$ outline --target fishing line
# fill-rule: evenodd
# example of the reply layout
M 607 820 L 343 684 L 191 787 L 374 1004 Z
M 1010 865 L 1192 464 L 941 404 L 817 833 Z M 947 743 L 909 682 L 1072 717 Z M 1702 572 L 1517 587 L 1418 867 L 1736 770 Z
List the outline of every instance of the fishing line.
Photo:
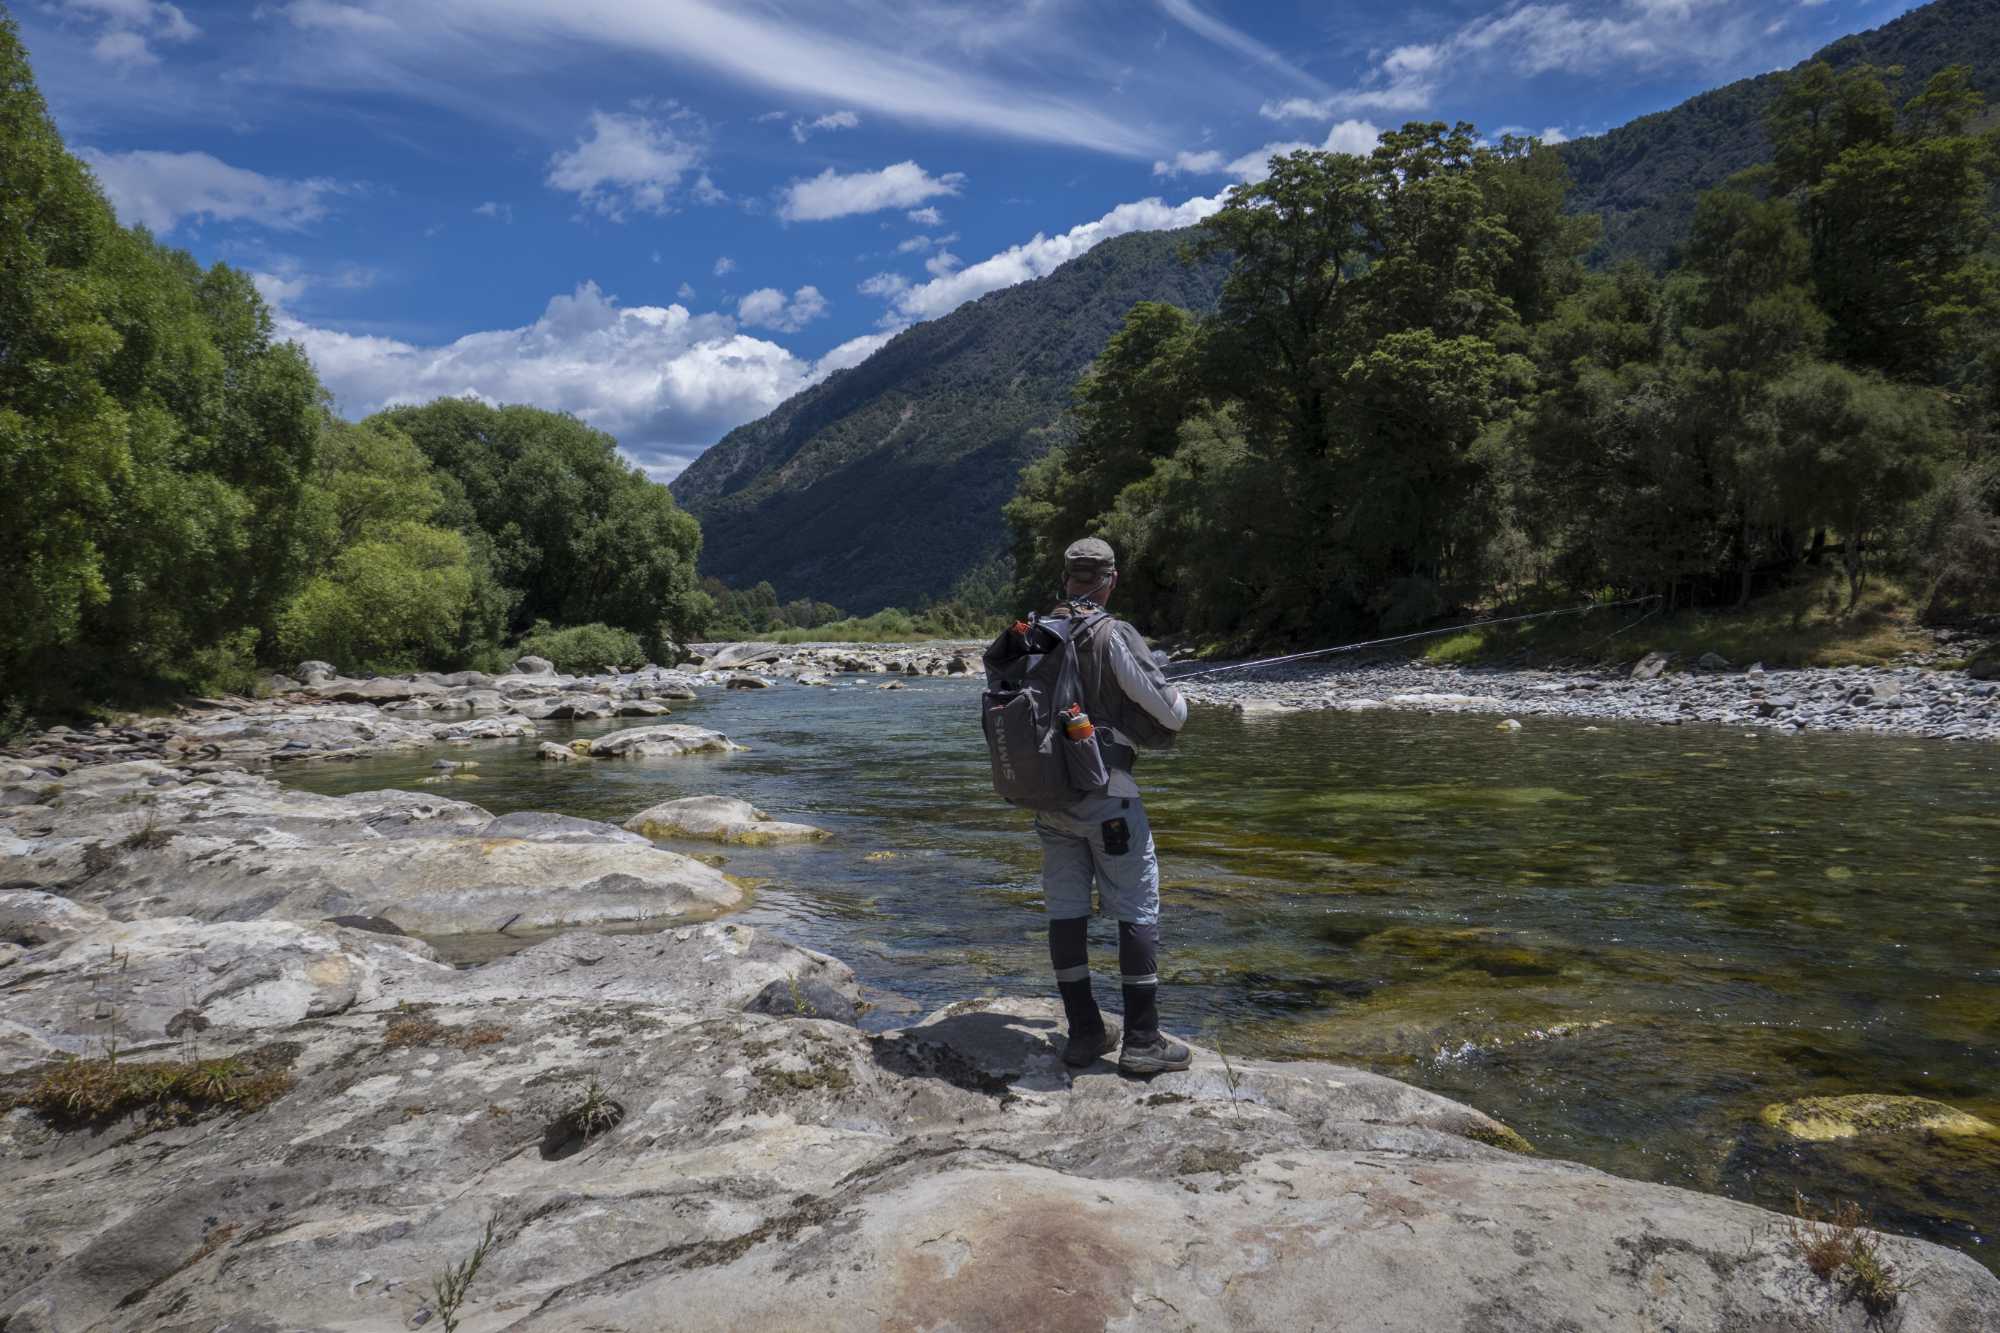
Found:
M 1580 614 L 1662 600 L 1660 593 L 1618 601 L 1593 603 L 1579 607 L 1490 619 L 1249 662 L 1188 672 L 1167 678 L 1176 682 L 1202 676 L 1254 669 L 1394 644 L 1484 627 L 1532 621 L 1556 616 Z

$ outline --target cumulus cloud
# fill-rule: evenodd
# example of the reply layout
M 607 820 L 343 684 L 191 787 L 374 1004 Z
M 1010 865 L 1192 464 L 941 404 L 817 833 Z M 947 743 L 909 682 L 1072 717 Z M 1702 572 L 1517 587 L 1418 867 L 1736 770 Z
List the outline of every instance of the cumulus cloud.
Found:
M 160 0 L 63 0 L 62 11 L 98 26 L 99 34 L 91 49 L 94 57 L 104 63 L 128 67 L 158 64 L 159 57 L 150 44 L 154 41 L 186 42 L 200 35 L 200 31 L 176 5 Z
M 939 210 L 934 206 L 927 206 L 922 208 L 911 210 L 906 213 L 906 217 L 910 222 L 920 225 L 933 227 L 942 225 L 943 217 Z
M 956 232 L 938 236 L 920 234 L 909 237 L 898 243 L 896 250 L 899 254 L 921 253 L 934 248 L 940 248 L 960 238 Z
M 952 273 L 963 267 L 963 261 L 955 254 L 948 250 L 941 250 L 925 260 L 925 270 L 934 277 L 943 277 Z
M 588 136 L 580 138 L 573 149 L 554 154 L 544 181 L 549 187 L 576 194 L 582 203 L 613 221 L 622 221 L 629 210 L 663 215 L 669 210 L 669 198 L 684 176 L 700 164 L 700 148 L 678 136 L 669 124 L 639 112 L 610 113 L 592 112 Z M 710 193 L 715 189 L 704 173 L 697 185 L 699 193 Z
M 1551 126 L 1545 128 L 1539 136 L 1543 143 L 1553 146 L 1568 142 L 1571 136 L 1567 135 L 1560 127 Z
M 1051 237 L 1038 232 L 1033 238 L 976 263 L 922 283 L 883 293 L 892 299 L 884 323 L 895 326 L 944 315 L 964 303 L 998 289 L 1044 275 L 1105 240 L 1132 232 L 1190 226 L 1217 211 L 1226 199 L 1226 192 L 1170 205 L 1155 197 L 1120 205 L 1099 218 Z
M 242 221 L 282 230 L 295 230 L 326 215 L 326 197 L 349 188 L 326 178 L 294 180 L 273 177 L 225 163 L 205 152 L 135 151 L 111 154 L 87 148 L 79 151 L 98 178 L 121 220 L 164 234 L 188 220 Z
M 1220 151 L 1181 152 L 1170 162 L 1155 162 L 1154 175 L 1174 177 L 1184 174 L 1219 175 L 1238 181 L 1258 180 L 1266 176 L 1270 159 L 1297 151 L 1316 150 L 1365 155 L 1373 151 L 1382 131 L 1376 124 L 1365 120 L 1349 119 L 1333 125 L 1321 142 L 1275 141 L 1230 160 Z
M 1321 97 L 1293 97 L 1268 101 L 1260 109 L 1269 118 L 1313 120 L 1360 111 L 1407 113 L 1430 107 L 1447 80 L 1478 71 L 1498 70 L 1523 78 L 1554 71 L 1590 75 L 1616 66 L 1642 70 L 1719 66 L 1748 52 L 1762 37 L 1757 8 L 1724 0 L 1615 0 L 1602 12 L 1584 13 L 1568 0 L 1548 4 L 1533 0 L 1481 14 L 1438 41 L 1393 47 L 1359 85 Z
M 791 127 L 792 138 L 803 144 L 814 132 L 855 129 L 861 124 L 859 116 L 851 110 L 842 110 L 822 115 L 809 121 L 803 119 L 794 121 Z
M 727 275 L 736 269 L 736 261 L 728 256 L 722 256 L 717 258 L 713 266 L 713 274 L 718 277 Z
M 795 332 L 826 313 L 829 305 L 816 287 L 809 285 L 798 288 L 789 299 L 776 288 L 761 288 L 746 295 L 738 302 L 737 319 L 745 325 L 768 328 L 783 332 Z
M 696 298 L 696 292 L 689 282 L 684 281 L 679 284 L 676 294 L 679 299 L 684 302 L 691 301 Z
M 1155 160 L 1152 169 L 1152 175 L 1162 177 L 1174 177 L 1183 174 L 1211 174 L 1221 169 L 1227 160 L 1221 151 L 1211 149 L 1197 152 L 1183 151 L 1177 152 L 1171 160 Z
M 818 221 L 894 208 L 908 208 L 936 195 L 957 195 L 964 179 L 962 172 L 933 177 L 913 161 L 904 161 L 873 172 L 839 173 L 830 167 L 811 179 L 794 182 L 783 193 L 778 214 L 786 221 Z
M 908 289 L 911 280 L 901 274 L 881 272 L 871 276 L 859 284 L 857 290 L 863 294 L 886 299 L 893 297 Z
M 426 402 L 441 396 L 468 396 L 494 403 L 525 403 L 570 413 L 618 438 L 627 453 L 661 480 L 669 478 L 729 429 L 754 419 L 834 370 L 857 363 L 890 335 L 874 333 L 838 346 L 816 362 L 796 355 L 779 343 L 743 333 L 727 313 L 693 314 L 684 306 L 623 306 L 588 281 L 567 295 L 553 297 L 540 317 L 524 327 L 471 333 L 439 346 L 315 327 L 284 312 L 277 314 L 278 334 L 302 343 L 344 415 L 358 416 L 390 406 Z

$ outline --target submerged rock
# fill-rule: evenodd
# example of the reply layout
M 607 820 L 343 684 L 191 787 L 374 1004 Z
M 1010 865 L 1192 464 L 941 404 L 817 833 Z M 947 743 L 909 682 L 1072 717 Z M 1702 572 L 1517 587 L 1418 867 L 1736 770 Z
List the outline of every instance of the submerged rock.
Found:
M 706 753 L 725 753 L 742 748 L 720 733 L 684 724 L 663 724 L 657 726 L 629 728 L 595 738 L 590 744 L 590 755 L 600 758 L 625 757 L 674 757 Z
M 1765 1106 L 1759 1116 L 1764 1124 L 1801 1140 L 1824 1141 L 1868 1135 L 1897 1134 L 1935 1134 L 1957 1136 L 2000 1135 L 2000 1127 L 1942 1102 L 1916 1097 L 1874 1094 L 1858 1094 L 1839 1096 L 1811 1097 Z
M 755 845 L 822 840 L 831 836 L 827 831 L 805 824 L 779 821 L 745 801 L 706 794 L 662 802 L 625 820 L 624 828 L 649 837 L 676 837 L 699 838 L 742 845 Z

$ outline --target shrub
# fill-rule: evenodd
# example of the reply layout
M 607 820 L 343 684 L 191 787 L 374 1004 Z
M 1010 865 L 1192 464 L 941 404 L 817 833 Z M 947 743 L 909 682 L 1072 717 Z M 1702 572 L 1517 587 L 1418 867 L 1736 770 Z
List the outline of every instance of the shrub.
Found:
M 548 658 L 558 671 L 574 674 L 586 674 L 610 668 L 630 669 L 646 662 L 645 648 L 638 637 L 630 632 L 600 623 L 593 623 L 554 629 L 546 621 L 538 623 L 519 643 L 517 656 L 530 655 Z

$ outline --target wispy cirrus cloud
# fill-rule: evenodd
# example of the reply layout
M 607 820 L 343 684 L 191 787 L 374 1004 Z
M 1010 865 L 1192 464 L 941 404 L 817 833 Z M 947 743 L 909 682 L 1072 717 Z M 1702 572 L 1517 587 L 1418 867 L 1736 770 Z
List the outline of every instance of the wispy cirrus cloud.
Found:
M 121 221 L 164 234 L 189 221 L 246 222 L 278 230 L 295 230 L 326 216 L 329 197 L 354 188 L 327 178 L 286 179 L 231 165 L 207 153 L 138 150 L 112 154 L 84 147 L 79 153 L 98 178 Z
M 61 0 L 56 11 L 95 26 L 98 32 L 91 49 L 94 58 L 103 63 L 128 67 L 158 64 L 160 59 L 152 44 L 156 42 L 187 42 L 200 35 L 201 30 L 175 5 L 164 0 Z
M 1321 120 L 1352 112 L 1413 113 L 1433 106 L 1448 82 L 1473 72 L 1496 70 L 1524 78 L 1555 72 L 1590 74 L 1612 69 L 1647 71 L 1724 66 L 1754 50 L 1768 35 L 1766 17 L 1757 7 L 1730 0 L 1614 0 L 1598 4 L 1528 1 L 1508 4 L 1470 20 L 1437 41 L 1397 44 L 1377 59 L 1366 77 L 1355 86 L 1316 97 L 1289 97 L 1264 101 L 1261 114 L 1277 120 Z

